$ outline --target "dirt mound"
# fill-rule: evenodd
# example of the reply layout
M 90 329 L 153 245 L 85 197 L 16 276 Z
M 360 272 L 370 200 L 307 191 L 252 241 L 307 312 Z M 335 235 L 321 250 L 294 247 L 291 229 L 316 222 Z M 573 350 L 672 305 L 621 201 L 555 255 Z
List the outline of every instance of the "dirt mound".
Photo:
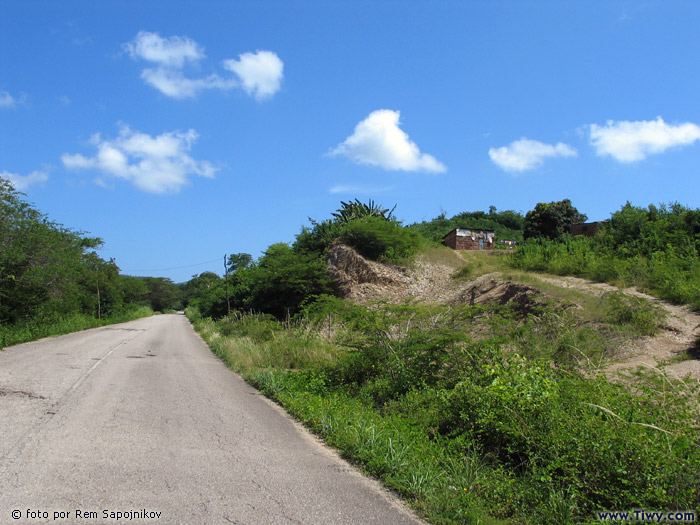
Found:
M 364 295 L 381 295 L 376 299 L 385 298 L 389 296 L 401 295 L 400 290 L 406 287 L 411 280 L 399 268 L 367 260 L 350 247 L 342 244 L 336 244 L 329 249 L 327 266 L 335 290 L 339 295 L 353 299 L 362 299 Z
M 488 302 L 497 302 L 501 304 L 518 303 L 524 311 L 529 311 L 537 305 L 540 294 L 532 287 L 522 284 L 494 279 L 495 274 L 489 274 L 468 282 L 455 281 L 451 276 L 454 271 L 452 267 L 431 263 L 419 256 L 413 268 L 405 269 L 367 260 L 347 245 L 338 244 L 331 247 L 328 256 L 328 268 L 335 290 L 339 295 L 361 304 L 384 300 L 391 302 L 399 302 L 409 299 L 447 304 L 480 304 Z
M 491 302 L 496 302 L 500 304 L 515 303 L 519 305 L 523 311 L 529 311 L 535 308 L 539 304 L 541 295 L 535 288 L 527 285 L 506 281 L 501 281 L 494 279 L 490 279 L 472 285 L 461 292 L 454 302 L 457 303 L 466 303 L 470 305 L 481 304 Z

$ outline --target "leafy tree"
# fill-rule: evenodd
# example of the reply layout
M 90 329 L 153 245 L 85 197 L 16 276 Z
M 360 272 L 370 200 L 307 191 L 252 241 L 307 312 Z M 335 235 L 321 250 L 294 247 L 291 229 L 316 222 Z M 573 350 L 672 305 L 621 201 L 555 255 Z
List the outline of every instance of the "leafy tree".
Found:
M 139 277 L 120 275 L 119 277 L 120 285 L 123 295 L 124 304 L 133 304 L 146 306 L 151 304 L 148 299 L 149 289 L 143 278 Z
M 342 242 L 351 246 L 364 256 L 370 259 L 398 264 L 403 263 L 413 257 L 423 242 L 419 234 L 410 229 L 402 227 L 397 221 L 388 221 L 379 217 L 366 217 L 350 222 L 343 227 L 341 238 Z
M 527 212 L 524 221 L 524 239 L 543 237 L 550 239 L 561 239 L 570 233 L 572 224 L 584 222 L 587 220 L 587 216 L 581 213 L 574 207 L 569 199 L 565 199 L 561 201 L 555 201 L 548 203 L 538 203 L 534 210 Z
M 319 222 L 309 218 L 312 228 L 303 226 L 301 233 L 297 235 L 293 248 L 297 253 L 314 253 L 322 256 L 326 255 L 330 245 L 341 237 L 346 230 L 346 227 L 355 221 L 367 218 L 375 218 L 398 223 L 393 216 L 393 212 L 396 206 L 390 210 L 377 204 L 371 199 L 366 204 L 356 199 L 354 201 L 346 202 L 341 201 L 341 207 L 332 214 L 332 218 Z
M 221 279 L 216 273 L 207 271 L 198 275 L 194 275 L 188 282 L 180 286 L 181 299 L 185 307 L 194 302 L 200 301 L 205 296 L 210 295 L 211 290 L 216 289 Z M 202 307 L 199 311 L 203 311 Z
M 325 255 L 330 245 L 339 238 L 342 231 L 342 224 L 334 220 L 325 220 L 321 222 L 317 222 L 312 219 L 309 219 L 313 227 L 309 228 L 303 225 L 301 232 L 297 235 L 293 248 L 296 252 L 303 253 L 314 253 L 320 255 Z
M 251 255 L 246 253 L 237 253 L 229 255 L 227 262 L 227 268 L 229 273 L 234 273 L 239 270 L 244 269 L 252 265 L 253 259 Z
M 0 178 L 0 322 L 13 323 L 32 318 L 47 319 L 65 314 L 78 313 L 96 314 L 121 307 L 121 300 L 116 281 L 116 266 L 113 261 L 107 262 L 98 257 L 94 251 L 103 244 L 100 238 L 85 237 L 82 232 L 76 232 L 52 221 L 25 201 L 22 194 L 16 191 L 8 181 Z M 97 285 L 101 281 L 105 294 L 97 301 Z
M 90 252 L 83 255 L 84 269 L 78 281 L 82 288 L 81 299 L 81 310 L 98 318 L 114 313 L 119 312 L 122 308 L 124 300 L 124 293 L 119 276 L 119 269 L 113 260 L 105 261 L 94 252 Z
M 257 264 L 235 274 L 232 278 L 235 288 L 233 294 L 234 302 L 239 306 L 272 314 L 281 318 L 288 313 L 296 313 L 305 299 L 310 296 L 331 293 L 330 283 L 325 262 L 322 258 L 314 254 L 296 252 L 285 243 L 277 243 L 270 246 Z

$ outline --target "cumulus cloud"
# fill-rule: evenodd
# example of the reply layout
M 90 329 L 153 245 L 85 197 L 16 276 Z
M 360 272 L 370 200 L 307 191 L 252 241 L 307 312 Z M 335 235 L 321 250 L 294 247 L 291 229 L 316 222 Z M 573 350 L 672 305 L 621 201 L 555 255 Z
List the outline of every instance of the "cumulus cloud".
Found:
M 571 147 L 563 143 L 558 143 L 555 145 L 548 144 L 525 138 L 511 142 L 509 145 L 498 148 L 489 148 L 489 155 L 492 161 L 501 168 L 507 171 L 516 172 L 521 172 L 533 169 L 541 165 L 546 158 L 557 157 L 569 157 L 577 155 L 577 151 Z
M 283 63 L 276 54 L 270 51 L 260 51 L 239 55 L 239 60 L 227 59 L 222 62 L 224 69 L 234 73 L 233 77 L 222 77 L 215 73 L 204 77 L 190 78 L 182 71 L 187 63 L 196 64 L 205 58 L 204 48 L 188 37 L 174 36 L 163 38 L 159 34 L 142 31 L 130 42 L 123 44 L 123 49 L 132 59 L 149 61 L 156 66 L 143 69 L 141 76 L 145 83 L 155 88 L 165 95 L 177 99 L 194 98 L 203 89 L 220 89 L 225 90 L 239 87 L 258 100 L 263 100 L 272 96 L 280 89 L 282 79 Z
M 365 119 L 356 125 L 354 133 L 329 153 L 332 155 L 342 155 L 357 163 L 377 166 L 389 170 L 440 172 L 446 172 L 446 166 L 438 161 L 432 155 L 421 153 L 418 147 L 400 127 L 400 112 L 382 109 L 374 111 Z
M 604 127 L 594 124 L 590 125 L 590 141 L 599 156 L 610 155 L 619 162 L 628 163 L 643 160 L 650 154 L 662 153 L 668 149 L 688 145 L 700 139 L 700 127 L 692 123 L 685 123 L 677 125 L 666 124 L 660 117 L 652 121 L 608 121 Z
M 283 63 L 276 54 L 270 51 L 256 51 L 256 53 L 244 53 L 239 56 L 239 60 L 231 59 L 222 61 L 224 68 L 235 73 L 239 78 L 243 89 L 257 100 L 262 100 L 270 97 L 279 91 L 283 75 Z
M 63 154 L 61 158 L 65 168 L 72 170 L 89 169 L 99 171 L 104 176 L 127 180 L 142 191 L 158 194 L 178 192 L 188 181 L 188 176 L 197 175 L 212 178 L 217 170 L 209 161 L 196 161 L 188 154 L 199 135 L 192 129 L 186 132 L 174 131 L 155 136 L 131 130 L 128 126 L 121 126 L 118 138 L 111 140 L 104 139 L 97 133 L 90 139 L 90 143 L 97 148 L 97 153 L 90 158 L 79 154 Z M 97 181 L 103 183 L 101 176 Z
M 30 186 L 37 185 L 42 186 L 48 179 L 48 174 L 44 171 L 36 170 L 25 176 L 11 173 L 6 171 L 0 172 L 0 177 L 10 181 L 15 189 L 19 191 L 26 191 Z
M 186 37 L 174 36 L 163 38 L 158 34 L 144 31 L 140 31 L 133 41 L 123 44 L 123 49 L 133 58 L 157 63 L 165 67 L 182 68 L 186 61 L 196 62 L 205 57 L 203 48 L 194 41 Z

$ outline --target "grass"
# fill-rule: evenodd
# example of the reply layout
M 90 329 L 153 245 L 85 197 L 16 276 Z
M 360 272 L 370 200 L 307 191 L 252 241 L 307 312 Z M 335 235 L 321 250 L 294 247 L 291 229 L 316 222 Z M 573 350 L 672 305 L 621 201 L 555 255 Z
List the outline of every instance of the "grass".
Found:
M 651 370 L 637 372 L 632 383 L 617 384 L 593 373 L 595 357 L 605 349 L 606 337 L 562 310 L 545 305 L 535 316 L 525 316 L 507 307 L 486 306 L 455 308 L 415 305 L 377 305 L 369 310 L 332 298 L 321 298 L 290 325 L 261 316 L 233 317 L 217 322 L 186 312 L 214 353 L 362 469 L 402 496 L 419 514 L 432 523 L 592 523 L 595 510 L 631 508 L 697 508 L 700 503 L 700 435 L 697 383 L 676 381 Z M 325 322 L 332 311 L 333 331 L 325 332 Z M 616 321 L 602 317 L 601 325 L 610 328 Z
M 445 246 L 435 244 L 435 245 L 430 244 L 421 248 L 419 256 L 423 258 L 428 262 L 432 264 L 439 264 L 457 269 L 465 265 L 463 258 L 454 250 Z
M 474 278 L 490 273 L 503 271 L 509 268 L 507 262 L 509 253 L 498 250 L 492 251 L 469 251 L 465 250 L 459 252 L 467 267 L 472 267 L 471 277 Z
M 532 286 L 565 305 L 573 305 L 577 307 L 576 315 L 583 320 L 600 323 L 605 322 L 623 331 L 626 336 L 655 335 L 664 324 L 666 317 L 665 311 L 644 298 L 626 294 L 619 291 L 603 292 L 599 295 L 584 292 L 573 288 L 563 287 L 548 281 L 544 278 L 535 274 L 511 270 L 504 273 L 503 278 Z
M 217 323 L 208 318 L 201 318 L 190 309 L 186 312 L 196 329 L 213 350 L 229 367 L 247 377 L 259 370 L 273 368 L 284 370 L 304 368 L 312 365 L 329 363 L 337 360 L 339 349 L 320 334 L 297 325 L 293 331 L 284 329 L 281 324 L 263 316 L 246 316 L 225 318 Z
M 421 249 L 419 256 L 431 264 L 447 266 L 455 269 L 454 278 L 472 278 L 489 273 L 506 270 L 510 268 L 507 264 L 507 257 L 508 253 L 499 250 L 477 251 L 456 251 L 450 248 L 439 245 L 427 245 Z
M 107 318 L 99 319 L 81 314 L 77 314 L 46 320 L 35 320 L 22 324 L 10 326 L 0 326 L 0 349 L 22 343 L 36 340 L 47 337 L 62 335 L 97 327 L 130 321 L 136 319 L 153 315 L 153 311 L 148 307 L 138 307 Z

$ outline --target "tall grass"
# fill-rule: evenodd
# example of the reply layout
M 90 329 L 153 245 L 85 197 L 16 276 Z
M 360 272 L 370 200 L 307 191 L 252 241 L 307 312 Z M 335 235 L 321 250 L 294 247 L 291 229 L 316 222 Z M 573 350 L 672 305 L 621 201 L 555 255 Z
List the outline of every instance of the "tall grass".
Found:
M 34 319 L 27 322 L 14 325 L 0 325 L 0 349 L 10 346 L 47 337 L 62 335 L 87 329 L 124 322 L 153 315 L 153 311 L 150 307 L 140 306 L 102 319 L 98 319 L 84 314 L 75 314 L 40 320 Z
M 295 323 L 294 327 L 287 328 L 271 316 L 257 315 L 240 316 L 236 314 L 216 322 L 208 318 L 201 318 L 195 310 L 189 308 L 186 312 L 196 329 L 213 350 L 229 367 L 247 377 L 256 371 L 264 369 L 294 370 L 337 361 L 340 349 L 317 332 Z

